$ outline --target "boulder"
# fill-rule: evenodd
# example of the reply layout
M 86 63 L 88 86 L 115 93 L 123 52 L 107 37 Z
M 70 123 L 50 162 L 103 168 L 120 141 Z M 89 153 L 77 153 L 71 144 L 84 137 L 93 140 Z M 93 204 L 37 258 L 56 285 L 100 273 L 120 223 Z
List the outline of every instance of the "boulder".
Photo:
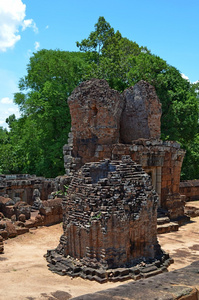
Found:
M 21 202 L 17 202 L 14 206 L 15 213 L 16 215 L 16 219 L 19 220 L 19 216 L 22 214 L 24 215 L 26 220 L 30 219 L 31 211 L 31 206 L 29 205 L 25 202 L 19 201 Z
M 9 221 L 6 221 L 6 230 L 8 234 L 8 238 L 12 238 L 17 236 L 17 232 L 15 227 L 13 223 Z

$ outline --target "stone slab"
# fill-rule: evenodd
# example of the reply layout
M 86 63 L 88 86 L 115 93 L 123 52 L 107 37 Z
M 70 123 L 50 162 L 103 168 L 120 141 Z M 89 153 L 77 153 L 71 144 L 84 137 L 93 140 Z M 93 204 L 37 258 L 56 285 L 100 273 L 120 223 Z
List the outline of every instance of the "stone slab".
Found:
M 152 277 L 154 278 L 142 279 L 135 282 L 133 281 L 129 283 L 121 285 L 115 288 L 102 291 L 96 293 L 83 295 L 78 297 L 72 298 L 74 300 L 119 300 L 123 299 L 128 300 L 155 300 L 153 299 L 162 300 L 171 300 L 176 299 L 187 300 L 199 300 L 199 260 L 186 267 L 169 273 L 165 273 Z

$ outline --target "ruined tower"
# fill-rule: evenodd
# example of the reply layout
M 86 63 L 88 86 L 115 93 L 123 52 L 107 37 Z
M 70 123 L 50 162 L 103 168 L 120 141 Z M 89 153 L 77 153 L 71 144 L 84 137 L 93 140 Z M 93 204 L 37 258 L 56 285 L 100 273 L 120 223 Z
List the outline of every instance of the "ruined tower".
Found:
M 184 203 L 179 191 L 180 176 L 181 168 L 185 152 L 177 142 L 169 141 L 163 141 L 160 139 L 161 129 L 161 105 L 155 91 L 155 88 L 145 81 L 140 81 L 136 85 L 125 90 L 122 94 L 110 88 L 105 80 L 93 79 L 82 83 L 76 88 L 68 99 L 71 115 L 71 120 L 72 124 L 68 142 L 64 147 L 64 163 L 67 176 L 72 176 L 84 163 L 98 161 L 105 158 L 114 159 L 120 159 L 124 155 L 130 155 L 133 161 L 137 162 L 151 176 L 153 186 L 159 197 L 158 207 L 168 210 L 168 214 L 171 219 L 176 219 L 181 218 L 184 214 Z
M 60 239 L 60 243 L 56 249 L 52 251 L 48 251 L 47 258 L 49 263 L 49 267 L 52 271 L 73 276 L 79 276 L 83 278 L 95 280 L 102 282 L 109 280 L 113 281 L 141 277 L 149 276 L 150 272 L 160 273 L 165 270 L 165 266 L 169 265 L 171 261 L 168 255 L 161 250 L 157 240 L 157 209 L 158 195 L 153 189 L 150 178 L 143 170 L 140 165 L 133 162 L 129 156 L 123 156 L 121 160 L 103 160 L 99 162 L 91 163 L 87 163 L 76 172 L 68 189 L 67 195 L 63 202 L 63 226 L 64 232 Z

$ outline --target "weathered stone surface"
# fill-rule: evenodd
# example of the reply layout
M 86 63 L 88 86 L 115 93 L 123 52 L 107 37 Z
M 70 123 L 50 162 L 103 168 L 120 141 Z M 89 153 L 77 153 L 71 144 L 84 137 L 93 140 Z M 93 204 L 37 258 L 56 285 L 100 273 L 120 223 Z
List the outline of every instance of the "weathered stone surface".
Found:
M 7 230 L 1 230 L 0 233 L 3 239 L 7 239 L 8 238 L 8 234 Z
M 78 297 L 72 298 L 74 300 L 120 300 L 118 299 L 133 300 L 144 299 L 151 300 L 157 299 L 166 300 L 175 300 L 179 299 L 186 300 L 197 300 L 199 297 L 199 261 L 196 262 L 185 268 L 177 270 L 172 272 L 161 274 L 149 279 L 140 280 L 135 282 L 131 282 L 127 284 L 123 284 L 115 288 L 109 289 L 102 291 L 96 293 L 83 295 Z
M 0 254 L 3 254 L 4 252 L 4 246 L 3 242 L 3 238 L 0 234 Z
M 40 210 L 38 209 L 40 208 L 42 204 L 42 200 L 40 198 L 41 194 L 39 190 L 40 189 L 34 189 L 33 194 L 33 204 L 31 209 L 32 211 L 36 210 Z
M 4 214 L 1 212 L 0 213 L 0 220 L 1 220 L 5 218 Z
M 151 175 L 154 188 L 158 192 L 160 200 L 160 206 L 167 209 L 167 200 L 168 196 L 174 197 L 176 201 L 179 200 L 182 206 L 182 211 L 184 208 L 184 204 L 183 200 L 180 196 L 179 192 L 180 172 L 184 155 L 185 154 L 184 150 L 180 149 L 180 145 L 176 142 L 156 140 L 151 140 L 139 139 L 138 141 L 133 141 L 131 145 L 119 144 L 113 145 L 112 150 L 112 159 L 120 159 L 124 155 L 130 155 L 133 160 L 138 163 Z
M 18 218 L 19 221 L 24 222 L 26 221 L 26 217 L 25 214 L 20 214 Z
M 15 224 L 17 227 L 25 227 L 25 219 L 24 217 L 24 221 L 16 221 Z
M 8 198 L 0 196 L 0 207 L 7 206 L 11 206 L 15 204 L 15 202 L 10 198 Z
M 33 193 L 34 189 L 38 189 L 40 191 L 41 195 L 41 199 L 48 199 L 48 195 L 54 190 L 54 182 L 56 182 L 52 179 L 47 179 L 43 177 L 36 177 L 35 175 L 23 174 L 14 174 L 12 175 L 0 175 L 0 196 L 8 197 L 12 199 L 14 202 L 10 203 L 10 205 L 14 205 L 15 203 L 19 201 L 23 201 L 31 205 L 33 204 Z
M 118 142 L 120 137 L 119 134 L 121 113 L 124 105 L 124 100 L 121 94 L 117 91 L 111 89 L 105 80 L 93 79 L 82 83 L 76 88 L 68 99 L 68 103 L 70 108 L 70 112 L 72 116 L 71 123 L 71 134 L 69 135 L 68 146 L 64 148 L 66 152 L 64 159 L 66 168 L 76 170 L 86 162 L 99 160 L 98 155 L 100 150 L 98 146 L 101 145 L 111 145 Z M 108 157 L 110 157 L 110 149 L 106 148 Z M 71 149 L 74 156 L 71 156 Z M 72 142 L 72 149 L 71 147 L 70 142 Z M 70 171 L 65 174 L 69 175 Z
M 151 184 L 150 177 L 142 170 L 141 166 L 134 163 L 130 158 L 125 156 L 119 161 L 104 160 L 97 163 L 87 163 L 75 174 L 67 192 L 67 196 L 63 201 L 63 225 L 64 233 L 61 238 L 59 245 L 55 251 L 48 251 L 47 258 L 50 269 L 60 274 L 70 274 L 70 276 L 80 276 L 83 278 L 92 279 L 102 282 L 109 280 L 114 281 L 125 279 L 134 278 L 136 274 L 131 267 L 139 264 L 139 272 L 140 276 L 147 277 L 155 273 L 160 272 L 156 265 L 163 267 L 161 271 L 167 270 L 163 264 L 166 261 L 170 262 L 169 257 L 161 250 L 157 240 L 157 195 L 153 189 Z
M 153 87 L 146 82 L 142 81 L 138 82 L 135 86 L 128 89 L 121 95 L 116 91 L 111 90 L 104 80 L 95 79 L 83 83 L 77 88 L 76 88 L 69 99 L 69 105 L 71 114 L 72 124 L 71 132 L 68 139 L 68 144 L 63 147 L 65 168 L 68 178 L 72 178 L 73 174 L 85 163 L 95 161 L 99 161 L 105 158 L 114 159 L 121 159 L 122 155 L 130 155 L 133 160 L 141 165 L 144 169 L 152 178 L 152 183 L 159 196 L 159 206 L 167 210 L 168 196 L 172 194 L 175 204 L 173 209 L 169 208 L 170 217 L 175 219 L 181 217 L 184 212 L 184 203 L 179 193 L 180 173 L 185 151 L 181 149 L 179 144 L 175 142 L 160 140 L 160 127 L 161 105 Z
M 5 216 L 9 218 L 10 218 L 15 214 L 14 211 L 14 207 L 12 206 L 16 203 L 10 198 L 0 196 L 0 210 L 3 214 Z
M 74 139 L 77 144 L 91 144 L 92 147 L 94 140 L 96 144 L 111 144 L 119 142 L 119 138 L 120 116 L 124 105 L 122 97 L 119 92 L 111 89 L 108 84 L 105 80 L 93 79 L 82 83 L 76 88 L 68 99 L 68 103 L 70 107 L 70 111 L 73 116 L 72 123 L 72 132 L 75 134 Z
M 185 214 L 192 218 L 197 217 L 199 216 L 199 207 L 195 207 L 194 205 L 186 205 L 185 208 Z
M 29 219 L 30 218 L 31 210 L 31 206 L 29 205 L 25 202 L 20 201 L 18 202 L 14 205 L 14 209 L 16 217 L 16 220 L 19 220 L 19 216 L 22 215 L 26 216 L 25 217 L 25 219 Z
M 179 226 L 177 222 L 176 223 L 172 222 L 168 222 L 170 223 L 162 224 L 157 226 L 157 233 L 160 234 L 167 233 L 175 231 L 178 231 Z
M 160 102 L 156 94 L 154 87 L 144 81 L 140 81 L 133 87 L 128 88 L 124 92 L 125 104 L 124 109 L 121 116 L 121 121 L 120 138 L 122 142 L 128 144 L 132 143 L 132 140 L 136 140 L 140 138 L 149 139 L 159 139 L 161 134 L 160 130 L 161 106 Z
M 62 201 L 64 199 L 60 198 L 56 198 L 54 199 L 50 199 L 42 202 L 41 206 L 39 210 L 39 214 L 43 217 L 42 220 L 42 225 L 50 225 L 62 222 L 63 218 Z M 38 218 L 37 220 L 39 221 Z
M 6 222 L 7 221 L 3 220 L 1 221 L 0 222 L 0 230 L 4 230 L 6 226 Z
M 190 201 L 199 200 L 199 180 L 187 180 L 189 181 L 184 181 L 180 182 L 180 193 L 186 196 L 186 201 Z
M 8 221 L 6 221 L 6 230 L 8 234 L 8 237 L 11 238 L 16 237 L 17 236 L 17 232 L 15 227 L 13 223 Z
M 16 231 L 17 235 L 19 235 L 29 232 L 29 229 L 24 227 L 16 227 Z

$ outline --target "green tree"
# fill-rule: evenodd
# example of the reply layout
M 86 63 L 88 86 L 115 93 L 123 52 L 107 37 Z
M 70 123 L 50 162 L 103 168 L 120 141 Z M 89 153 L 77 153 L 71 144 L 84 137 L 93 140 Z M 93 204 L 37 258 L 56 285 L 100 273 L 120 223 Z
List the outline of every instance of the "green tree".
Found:
M 88 79 L 93 77 L 106 79 L 111 87 L 120 91 L 122 91 L 129 86 L 128 81 L 127 75 L 132 66 L 131 62 L 129 57 L 138 55 L 142 52 L 149 53 L 146 47 L 141 47 L 136 43 L 127 39 L 122 37 L 121 33 L 119 31 L 115 32 L 108 22 L 103 17 L 99 17 L 98 21 L 95 25 L 95 31 L 92 31 L 87 39 L 83 39 L 81 42 L 77 42 L 77 46 L 80 50 L 86 54 L 86 58 L 89 63 L 90 67 L 87 69 L 87 73 L 85 74 L 84 79 Z
M 199 134 L 197 134 L 192 141 L 189 142 L 191 143 L 187 143 L 184 147 L 186 151 L 186 154 L 183 162 L 181 178 L 184 180 L 197 179 L 199 179 Z
M 5 161 L 5 157 L 7 153 L 6 147 L 5 146 L 8 142 L 8 131 L 2 127 L 0 127 L 0 174 L 4 173 Z
M 89 58 L 98 64 L 99 64 L 99 58 L 109 38 L 114 35 L 114 30 L 110 25 L 105 19 L 104 17 L 99 17 L 98 21 L 95 25 L 95 31 L 92 31 L 87 39 L 84 39 L 80 42 L 76 42 L 77 47 L 81 50 L 80 51 L 86 52 L 90 54 Z
M 15 130 L 21 131 L 23 127 L 23 132 L 21 138 L 23 146 L 26 144 L 24 151 L 25 162 L 22 170 L 40 175 L 44 175 L 47 177 L 53 177 L 64 173 L 62 149 L 63 145 L 67 142 L 67 138 L 70 127 L 70 116 L 67 99 L 71 92 L 79 83 L 82 79 L 82 74 L 85 67 L 84 55 L 81 53 L 73 53 L 56 50 L 41 50 L 33 55 L 30 59 L 27 70 L 27 75 L 20 80 L 19 87 L 21 92 L 15 94 L 14 102 L 19 105 L 22 115 L 20 129 L 16 126 Z M 22 125 L 22 119 L 24 123 Z

